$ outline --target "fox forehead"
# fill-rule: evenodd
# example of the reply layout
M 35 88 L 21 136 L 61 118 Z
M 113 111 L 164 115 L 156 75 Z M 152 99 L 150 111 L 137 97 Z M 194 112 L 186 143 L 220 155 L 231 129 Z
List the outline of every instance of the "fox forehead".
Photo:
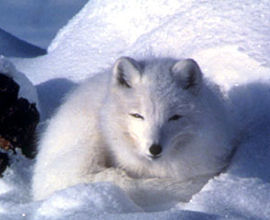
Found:
M 181 113 L 187 112 L 189 108 L 190 110 L 191 104 L 191 102 L 181 95 L 181 91 L 175 91 L 174 89 L 168 88 L 168 91 L 164 91 L 153 88 L 142 88 L 134 97 L 135 100 L 133 101 L 134 105 L 129 107 L 131 107 L 136 111 L 138 111 L 149 116 L 157 117 L 161 118 L 166 117 L 171 114 Z
M 171 73 L 171 69 L 176 61 L 171 59 L 156 59 L 150 60 L 138 61 L 140 68 L 140 75 L 139 79 L 130 88 L 120 87 L 116 90 L 116 95 L 123 98 L 116 99 L 116 101 L 121 107 L 123 111 L 132 111 L 146 115 L 155 117 L 156 116 L 161 117 L 161 114 L 167 118 L 168 114 L 179 113 L 189 111 L 186 109 L 190 109 L 192 105 L 192 99 L 189 93 L 182 89 L 177 82 L 174 75 Z
M 144 64 L 142 69 L 141 80 L 138 86 L 137 91 L 141 91 L 141 95 L 145 95 L 143 96 L 153 103 L 164 103 L 165 106 L 172 107 L 181 103 L 186 103 L 187 99 L 190 99 L 189 95 L 185 90 L 181 89 L 175 78 L 171 72 L 171 68 L 175 63 L 175 61 L 170 59 L 163 59 L 159 60 L 154 60 Z
M 173 80 L 172 76 L 164 76 L 170 74 L 167 72 L 151 72 L 151 74 L 147 74 L 143 75 L 140 83 L 133 89 L 131 99 L 129 103 L 129 108 L 140 113 L 160 117 L 164 116 L 165 117 L 170 114 L 178 112 L 178 113 L 186 111 L 187 108 L 190 109 L 190 101 L 183 92 L 177 85 Z

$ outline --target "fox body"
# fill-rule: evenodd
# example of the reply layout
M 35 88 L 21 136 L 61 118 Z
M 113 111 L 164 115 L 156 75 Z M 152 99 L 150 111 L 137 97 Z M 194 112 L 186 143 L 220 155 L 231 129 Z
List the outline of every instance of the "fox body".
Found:
M 111 181 L 118 185 L 138 203 L 142 202 L 142 197 L 146 196 L 152 189 L 157 192 L 176 197 L 183 201 L 188 200 L 193 193 L 199 190 L 208 179 L 221 171 L 227 165 L 227 158 L 230 153 L 230 139 L 228 118 L 221 99 L 210 85 L 204 81 L 198 64 L 193 60 L 156 59 L 141 61 L 137 61 L 128 57 L 123 57 L 118 59 L 111 70 L 97 75 L 81 85 L 70 94 L 51 120 L 40 141 L 36 164 L 34 168 L 33 183 L 33 195 L 36 200 L 43 199 L 55 191 L 80 183 L 86 183 L 100 181 Z M 195 182 L 195 187 L 190 187 L 191 182 Z M 190 186 L 185 188 L 184 181 Z

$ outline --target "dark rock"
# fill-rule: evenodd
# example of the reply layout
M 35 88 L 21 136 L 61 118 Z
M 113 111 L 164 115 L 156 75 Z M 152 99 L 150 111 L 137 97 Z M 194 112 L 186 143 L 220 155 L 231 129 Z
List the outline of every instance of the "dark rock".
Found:
M 0 151 L 0 177 L 2 177 L 2 174 L 5 170 L 9 164 L 9 159 L 7 155 L 8 154 L 2 153 Z
M 39 112 L 38 112 L 35 104 L 28 103 L 30 102 L 24 98 L 17 98 L 18 94 L 19 86 L 10 78 L 0 73 L 0 147 L 5 150 L 10 150 L 15 151 L 15 148 L 21 148 L 24 155 L 31 158 L 34 157 L 35 151 L 35 130 L 37 125 L 39 121 Z
M 15 154 L 15 147 L 11 144 L 12 143 L 0 135 L 0 148 L 6 150 L 4 151 L 12 150 Z
M 10 78 L 5 75 L 1 74 L 0 75 L 0 114 L 4 111 L 5 111 L 7 107 L 9 107 L 12 103 L 16 102 L 19 90 L 19 85 Z

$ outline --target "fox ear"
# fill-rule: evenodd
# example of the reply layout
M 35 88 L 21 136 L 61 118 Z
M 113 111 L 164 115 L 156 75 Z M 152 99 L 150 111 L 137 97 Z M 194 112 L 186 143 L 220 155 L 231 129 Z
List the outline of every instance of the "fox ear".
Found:
M 202 80 L 202 73 L 199 66 L 198 66 L 197 62 L 192 59 L 186 59 L 177 62 L 174 65 L 171 69 L 172 74 L 175 76 L 181 88 L 185 90 L 190 90 L 193 94 L 197 94 L 201 86 Z
M 141 73 L 140 74 L 140 70 L 141 72 L 139 64 L 134 59 L 127 57 L 120 57 L 115 63 L 113 69 L 113 81 L 118 85 L 128 88 L 132 88 L 133 86 L 139 78 Z

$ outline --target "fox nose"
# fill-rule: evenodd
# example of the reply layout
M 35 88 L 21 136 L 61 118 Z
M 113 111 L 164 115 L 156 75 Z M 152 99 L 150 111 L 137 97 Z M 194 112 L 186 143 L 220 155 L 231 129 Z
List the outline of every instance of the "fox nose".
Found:
M 161 145 L 157 144 L 152 144 L 150 148 L 149 149 L 150 153 L 154 156 L 155 156 L 159 155 L 162 151 L 162 149 Z

